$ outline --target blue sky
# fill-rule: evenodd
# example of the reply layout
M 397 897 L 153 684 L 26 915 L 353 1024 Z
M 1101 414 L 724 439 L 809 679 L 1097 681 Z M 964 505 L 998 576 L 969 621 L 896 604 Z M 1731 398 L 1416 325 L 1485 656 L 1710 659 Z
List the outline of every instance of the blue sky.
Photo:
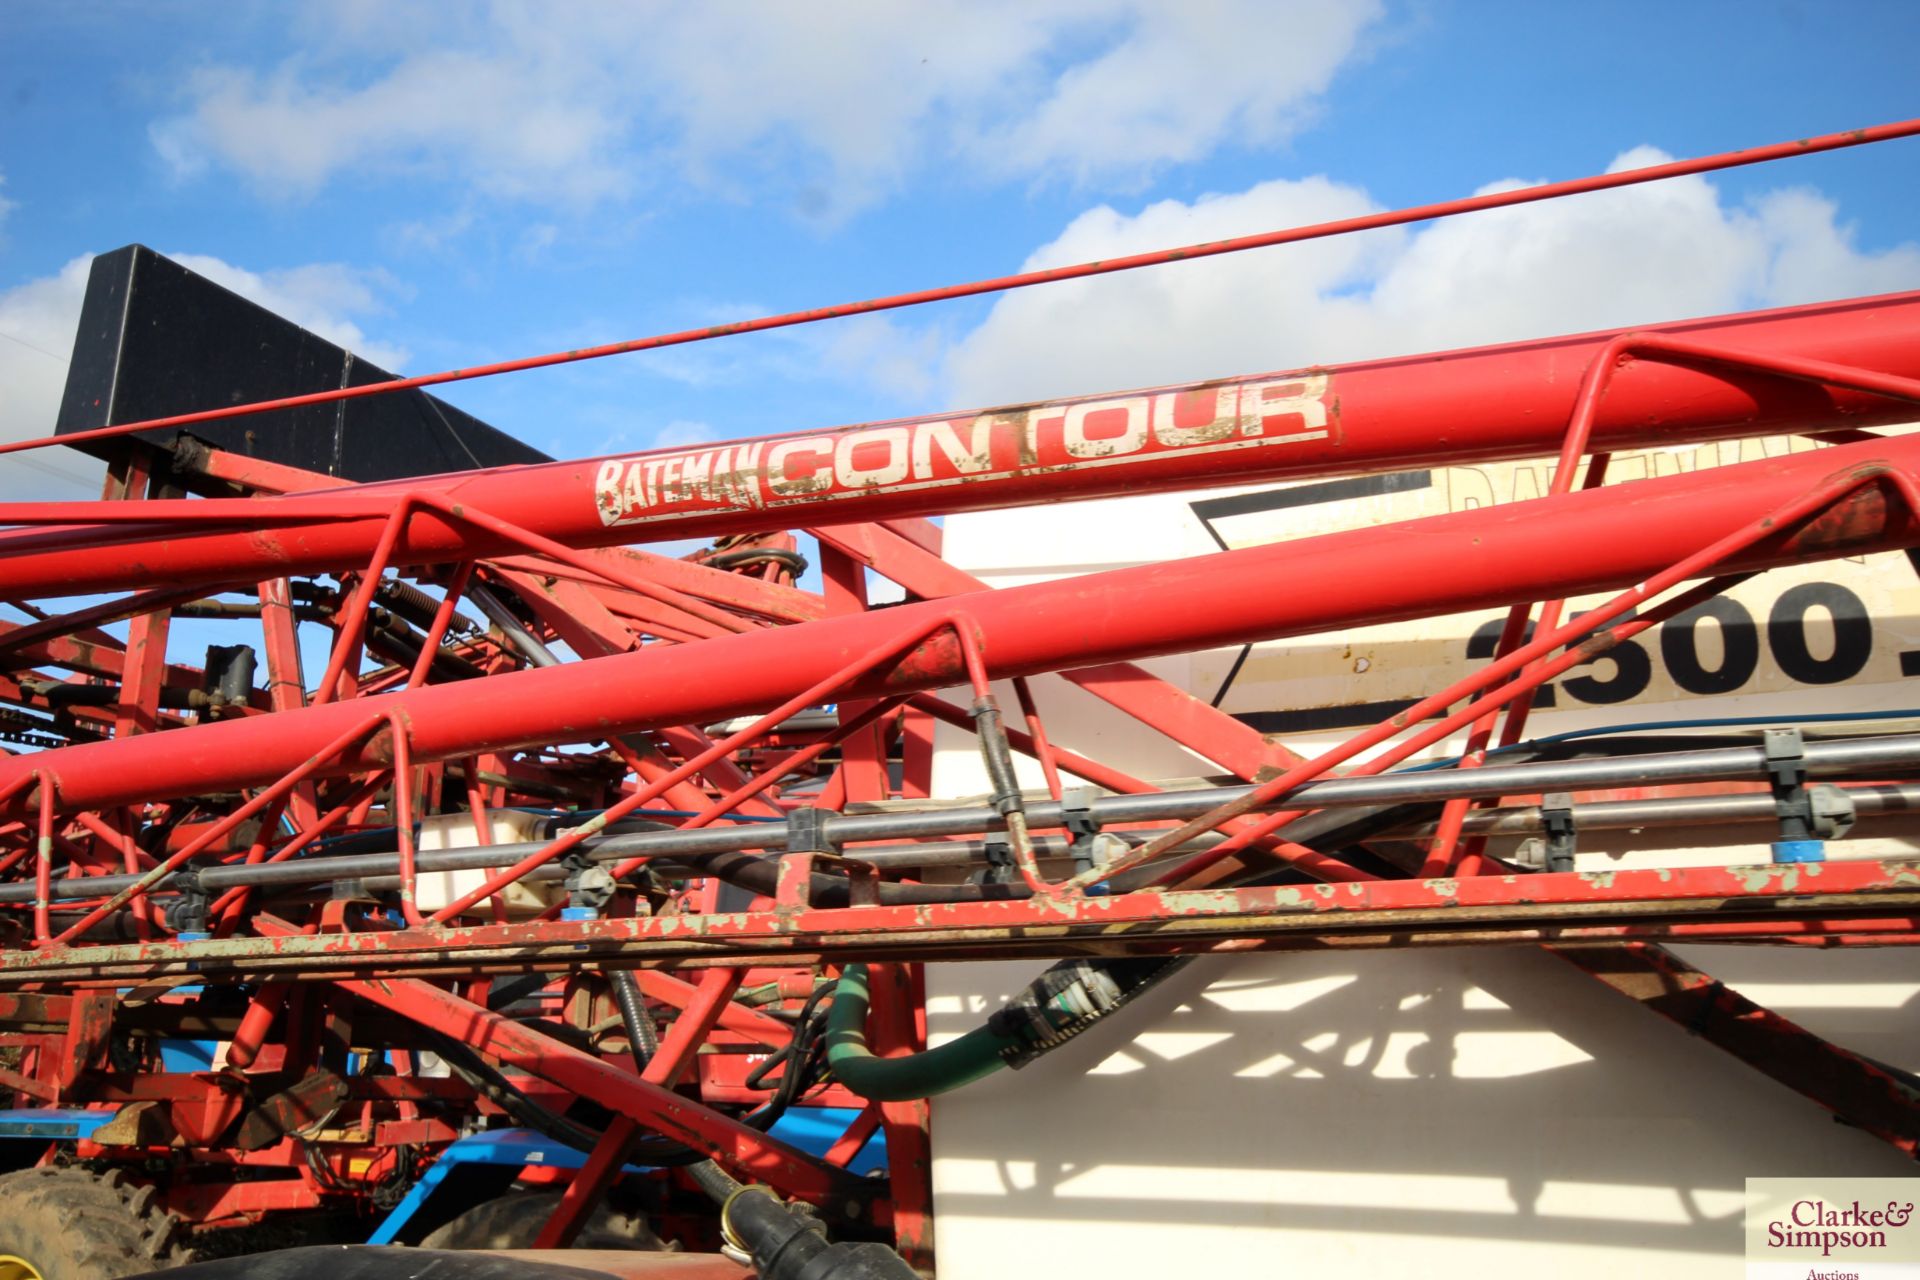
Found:
M 1581 4 L 1082 0 L 1050 4 L 415 4 L 344 0 L 285 5 L 8 0 L 0 25 L 0 437 L 49 430 L 88 255 L 139 240 L 409 373 L 464 364 L 1463 194 L 1499 182 L 1548 180 L 1916 115 L 1910 68 L 1920 7 L 1904 3 Z M 449 398 L 555 455 L 571 456 L 1920 286 L 1920 140 L 1414 229 L 490 381 L 451 389 Z M 0 460 L 0 497 L 77 496 L 82 459 Z

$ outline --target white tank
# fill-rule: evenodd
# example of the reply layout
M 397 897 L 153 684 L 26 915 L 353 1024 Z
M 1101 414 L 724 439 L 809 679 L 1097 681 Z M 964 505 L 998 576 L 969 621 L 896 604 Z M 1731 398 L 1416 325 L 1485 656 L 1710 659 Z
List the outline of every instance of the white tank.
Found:
M 433 913 L 479 887 L 503 868 L 418 873 L 416 902 L 422 913 Z M 467 813 L 429 816 L 421 820 L 417 846 L 421 852 L 455 848 L 470 848 L 481 844 L 473 819 Z M 538 915 L 565 896 L 559 881 L 534 882 L 522 879 L 509 885 L 503 893 L 508 919 L 519 920 Z M 489 811 L 488 816 L 492 843 L 499 844 L 531 841 L 539 838 L 539 828 L 546 816 L 508 808 Z M 462 915 L 477 919 L 491 919 L 490 900 L 482 899 Z
M 1911 1161 L 1537 947 L 1255 956 L 1204 959 L 1090 1034 L 1020 1072 L 1005 1072 L 933 1102 L 935 1216 L 941 1280 L 990 1280 L 1055 1273 L 1158 1280 L 1169 1275 L 1695 1277 L 1742 1275 L 1744 1179 L 1770 1175 L 1911 1176 Z M 1529 724 L 1529 737 L 1627 721 L 1878 712 L 1920 706 L 1920 588 L 1903 556 L 1888 555 L 1768 573 L 1737 588 L 1717 619 L 1647 634 L 1638 654 L 1569 673 Z M 1544 494 L 1551 462 L 1413 472 L 1356 499 L 1313 483 L 948 517 L 946 557 L 997 587 Z M 1146 663 L 1156 673 L 1308 753 L 1390 713 L 1383 705 L 1440 688 L 1485 656 L 1475 640 L 1502 616 L 1491 611 Z M 1683 955 L 1743 992 L 1854 1050 L 1910 1070 L 1920 1066 L 1920 985 L 1912 952 L 1693 947 Z M 1146 778 L 1193 776 L 1218 770 L 1053 676 L 1035 686 L 1052 740 Z M 1579 839 L 1579 870 L 1696 862 L 1767 862 L 1766 829 L 1744 828 L 1729 848 L 1726 831 L 1588 833 Z M 935 1042 L 970 1028 L 1041 966 L 1000 962 L 930 966 L 928 1012 Z M 1789 446 L 1769 440 L 1616 457 L 1614 481 L 1757 457 Z M 942 729 L 935 794 L 986 791 L 970 737 Z M 1879 821 L 1828 847 L 1830 858 L 1911 853 L 1920 834 L 1911 823 Z M 1245 591 L 1286 591 L 1281 581 L 1243 583 Z

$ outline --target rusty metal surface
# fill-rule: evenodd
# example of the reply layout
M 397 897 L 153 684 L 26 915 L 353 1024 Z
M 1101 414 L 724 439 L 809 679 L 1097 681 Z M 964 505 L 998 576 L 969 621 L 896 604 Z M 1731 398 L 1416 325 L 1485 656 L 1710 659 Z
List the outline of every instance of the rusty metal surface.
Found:
M 1329 940 L 1348 930 L 1377 937 L 1384 931 L 1441 934 L 1458 928 L 1490 941 L 1506 930 L 1570 928 L 1621 921 L 1684 925 L 1750 914 L 1743 938 L 1764 939 L 1801 919 L 1902 918 L 1920 908 L 1920 860 L 1863 860 L 1819 864 L 1671 868 L 1594 873 L 1526 874 L 1124 894 L 1078 898 L 768 911 L 301 936 L 295 935 L 0 952 L 0 983 L 15 986 L 55 980 L 126 981 L 175 975 L 224 973 L 311 980 L 360 971 L 447 970 L 600 963 L 745 966 L 822 955 L 915 959 L 1072 953 L 1091 943 L 1101 952 L 1151 951 L 1179 943 L 1229 942 L 1299 934 Z

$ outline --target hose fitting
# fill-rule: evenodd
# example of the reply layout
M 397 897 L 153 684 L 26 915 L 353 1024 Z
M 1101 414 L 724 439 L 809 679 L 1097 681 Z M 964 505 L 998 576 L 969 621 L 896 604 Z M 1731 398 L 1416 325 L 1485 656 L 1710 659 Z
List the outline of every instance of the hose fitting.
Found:
M 801 1215 L 762 1186 L 742 1186 L 726 1195 L 721 1214 L 724 1235 L 752 1258 L 759 1280 L 918 1280 L 917 1275 L 896 1252 L 879 1242 L 830 1243 L 815 1219 Z
M 993 792 L 990 803 L 995 810 L 1003 816 L 1022 809 L 1023 803 L 1009 744 L 1002 723 L 1002 714 L 995 698 L 990 693 L 975 697 L 971 710 L 983 760 Z

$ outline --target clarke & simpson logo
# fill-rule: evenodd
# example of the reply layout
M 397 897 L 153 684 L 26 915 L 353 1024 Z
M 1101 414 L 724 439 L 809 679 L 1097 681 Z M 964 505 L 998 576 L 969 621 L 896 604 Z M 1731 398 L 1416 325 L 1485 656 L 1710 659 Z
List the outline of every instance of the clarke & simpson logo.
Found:
M 1920 1280 L 1920 1222 L 1915 1221 L 1916 1202 L 1920 1202 L 1920 1179 L 1878 1178 L 1747 1179 L 1746 1256 L 1748 1280 Z

